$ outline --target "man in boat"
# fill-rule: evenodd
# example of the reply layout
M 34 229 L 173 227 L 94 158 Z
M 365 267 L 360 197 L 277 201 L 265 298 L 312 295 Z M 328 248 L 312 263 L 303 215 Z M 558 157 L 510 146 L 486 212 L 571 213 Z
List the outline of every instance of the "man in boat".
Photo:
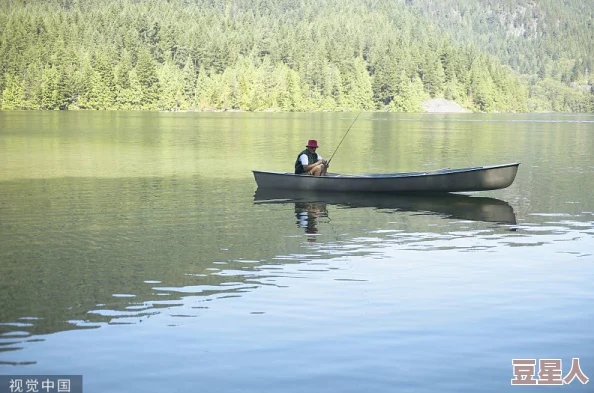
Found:
M 316 153 L 318 147 L 317 140 L 309 140 L 306 146 L 306 149 L 299 154 L 295 163 L 295 174 L 304 174 L 316 176 L 325 176 L 329 166 L 328 162 Z

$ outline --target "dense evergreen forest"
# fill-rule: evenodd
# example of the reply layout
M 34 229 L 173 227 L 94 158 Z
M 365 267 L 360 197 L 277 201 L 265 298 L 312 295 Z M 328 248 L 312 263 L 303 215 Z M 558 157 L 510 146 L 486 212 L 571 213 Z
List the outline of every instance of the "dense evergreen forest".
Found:
M 439 4 L 427 0 L 41 0 L 0 0 L 0 105 L 1 109 L 242 110 L 361 110 L 420 111 L 422 102 L 432 97 L 446 97 L 473 111 L 555 111 L 594 112 L 594 98 L 585 76 L 592 63 L 592 27 L 585 32 L 576 27 L 592 24 L 592 7 L 584 0 L 564 1 L 578 5 L 555 6 L 554 10 L 582 10 L 575 18 L 569 13 L 534 17 L 537 7 L 524 6 L 523 25 L 518 20 L 520 3 L 535 3 L 517 0 L 482 1 L 445 0 Z

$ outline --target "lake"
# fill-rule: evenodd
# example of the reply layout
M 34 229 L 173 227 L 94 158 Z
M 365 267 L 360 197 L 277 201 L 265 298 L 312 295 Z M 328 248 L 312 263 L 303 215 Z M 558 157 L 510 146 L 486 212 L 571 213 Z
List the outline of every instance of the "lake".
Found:
M 429 170 L 522 162 L 514 184 L 503 190 L 438 197 L 401 197 L 353 198 L 343 194 L 316 201 L 296 201 L 258 197 L 251 170 L 292 171 L 295 159 L 309 138 L 319 140 L 318 154 L 329 159 L 357 113 L 155 113 L 133 112 L 15 112 L 0 112 L 0 375 L 83 374 L 84 392 L 498 392 L 523 390 L 513 384 L 515 359 L 534 359 L 537 380 L 541 360 L 562 360 L 558 378 L 569 375 L 573 358 L 578 358 L 583 375 L 594 379 L 594 115 L 414 114 L 362 113 L 332 160 L 331 172 L 364 173 Z M 592 391 L 576 377 L 567 386 L 547 387 L 550 391 Z

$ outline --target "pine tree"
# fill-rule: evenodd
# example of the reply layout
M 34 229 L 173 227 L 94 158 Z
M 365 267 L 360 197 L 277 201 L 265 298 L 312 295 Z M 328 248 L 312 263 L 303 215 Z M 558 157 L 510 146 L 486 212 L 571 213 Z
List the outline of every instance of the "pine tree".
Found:
M 469 94 L 472 98 L 475 108 L 481 111 L 489 112 L 495 109 L 495 86 L 488 71 L 480 59 L 478 59 L 472 64 L 470 76 L 469 87 L 470 92 Z
M 133 95 L 131 90 L 130 73 L 132 70 L 132 56 L 128 51 L 124 49 L 121 55 L 120 60 L 114 70 L 114 79 L 116 91 L 115 106 L 118 109 L 129 110 L 133 108 L 132 102 L 133 100 Z
M 214 107 L 213 96 L 213 91 L 212 82 L 203 65 L 199 69 L 195 90 L 195 105 L 196 109 L 200 110 L 211 109 Z
M 303 99 L 301 87 L 301 82 L 300 75 L 296 71 L 291 69 L 287 69 L 284 75 L 286 79 L 286 93 L 280 107 L 284 110 L 293 111 L 300 110 L 303 105 Z
M 397 63 L 393 61 L 392 57 L 388 54 L 384 54 L 380 58 L 376 59 L 372 65 L 373 74 L 372 75 L 372 87 L 374 94 L 373 100 L 375 103 L 377 108 L 381 109 L 389 104 L 395 97 L 398 87 L 398 77 L 399 73 L 397 69 Z
M 182 90 L 183 84 L 182 76 L 180 71 L 170 59 L 158 70 L 159 84 L 161 86 L 161 90 L 159 104 L 159 108 L 163 110 L 169 110 L 174 111 L 179 110 L 180 104 L 183 98 L 183 94 Z
M 93 86 L 95 77 L 95 73 L 92 67 L 90 58 L 86 55 L 81 61 L 80 68 L 77 77 L 77 90 L 75 93 L 76 101 L 73 103 L 76 108 L 83 109 L 94 109 L 93 96 Z
M 99 51 L 95 53 L 94 60 L 94 73 L 91 86 L 92 94 L 91 106 L 95 109 L 108 110 L 114 107 L 116 95 L 116 87 L 113 70 L 111 66 L 111 61 L 107 55 Z
M 330 64 L 326 66 L 324 74 L 324 79 L 322 91 L 322 95 L 323 99 L 322 108 L 328 110 L 339 110 L 342 103 L 343 97 L 343 80 L 339 68 Z
M 222 89 L 220 97 L 220 101 L 222 105 L 222 109 L 229 110 L 235 110 L 240 109 L 241 101 L 241 95 L 240 84 L 237 71 L 235 68 L 227 68 L 221 76 L 221 80 L 223 89 Z
M 19 79 L 12 75 L 6 75 L 6 84 L 3 92 L 2 93 L 2 109 L 12 110 L 15 109 L 21 109 L 24 98 L 23 88 L 22 83 Z
M 396 95 L 389 105 L 389 110 L 397 112 L 421 112 L 421 104 L 428 96 L 423 87 L 423 83 L 419 77 L 414 77 L 412 81 L 406 72 L 403 70 L 400 74 L 398 83 L 399 87 Z
M 425 52 L 425 56 L 420 73 L 425 89 L 430 95 L 432 97 L 438 97 L 442 96 L 445 82 L 445 75 L 443 66 L 436 52 L 431 48 L 430 48 Z
M 370 110 L 373 106 L 373 90 L 370 76 L 369 76 L 366 63 L 361 56 L 354 59 L 350 68 L 350 74 L 344 78 L 344 86 L 345 98 L 343 101 L 343 107 L 348 110 Z
M 192 108 L 194 108 L 195 89 L 196 83 L 196 72 L 193 61 L 191 56 L 188 56 L 185 62 L 182 74 L 182 97 L 180 105 L 180 109 L 185 110 Z
M 236 66 L 237 70 L 239 89 L 239 109 L 244 110 L 253 110 L 252 104 L 254 92 L 254 85 L 256 74 L 254 64 L 246 58 L 242 56 L 239 60 Z
M 28 66 L 23 83 L 24 98 L 23 107 L 25 109 L 36 110 L 41 108 L 42 92 L 41 84 L 38 82 L 41 80 L 43 71 L 43 66 L 40 61 L 35 63 L 32 63 Z
M 59 100 L 58 91 L 59 80 L 60 76 L 58 71 L 56 68 L 49 65 L 46 65 L 42 72 L 42 80 L 41 84 L 42 88 L 41 105 L 41 109 L 52 110 L 56 110 L 60 108 L 60 104 Z
M 138 60 L 135 69 L 142 92 L 142 109 L 157 109 L 159 100 L 160 88 L 159 79 L 156 70 L 156 66 L 150 53 L 145 47 L 139 51 Z
M 269 58 L 265 58 L 261 65 L 256 70 L 254 81 L 252 100 L 250 107 L 254 110 L 262 110 L 269 109 L 274 107 L 271 91 L 272 81 L 272 76 L 273 72 L 271 68 L 270 60 Z
M 129 90 L 126 90 L 125 93 L 129 98 L 125 99 L 126 105 L 130 105 L 130 109 L 139 110 L 143 108 L 143 101 L 144 103 L 143 94 L 143 89 L 138 77 L 136 70 L 132 69 L 129 74 L 130 87 Z
M 54 93 L 55 95 L 57 109 L 63 110 L 67 109 L 72 101 L 75 88 L 75 76 L 79 62 L 78 57 L 72 47 L 67 45 L 60 33 L 54 34 L 57 38 L 52 41 L 53 50 L 49 54 L 49 61 L 48 65 L 55 69 L 58 75 Z M 38 62 L 43 62 L 40 58 Z

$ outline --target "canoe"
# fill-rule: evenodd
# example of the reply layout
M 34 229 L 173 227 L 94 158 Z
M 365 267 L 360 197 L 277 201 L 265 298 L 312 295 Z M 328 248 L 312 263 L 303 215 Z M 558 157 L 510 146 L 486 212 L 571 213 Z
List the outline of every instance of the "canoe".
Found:
M 382 193 L 344 193 L 273 189 L 258 189 L 254 196 L 254 204 L 295 204 L 295 211 L 302 210 L 308 211 L 324 205 L 331 205 L 343 208 L 372 208 L 376 209 L 403 212 L 411 212 L 465 220 L 502 223 L 507 224 L 516 224 L 516 216 L 512 206 L 506 202 L 495 198 L 445 193 L 426 195 L 414 195 Z
M 315 176 L 282 172 L 252 171 L 259 189 L 282 189 L 335 192 L 379 192 L 402 193 L 449 192 L 484 191 L 506 188 L 512 184 L 516 176 L 520 162 L 500 165 L 454 169 L 443 169 L 426 172 L 410 172 L 352 175 L 330 173 L 325 176 Z

